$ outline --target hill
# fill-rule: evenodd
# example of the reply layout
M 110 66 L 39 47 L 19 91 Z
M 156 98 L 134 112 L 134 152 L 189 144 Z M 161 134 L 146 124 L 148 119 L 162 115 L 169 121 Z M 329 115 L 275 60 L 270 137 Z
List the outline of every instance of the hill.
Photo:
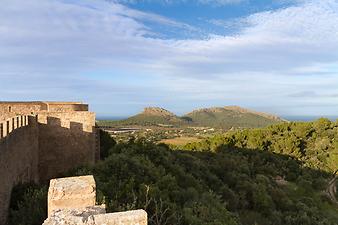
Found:
M 262 127 L 273 124 L 285 121 L 279 117 L 265 113 L 257 112 L 237 106 L 227 106 L 225 107 L 219 107 L 207 108 L 195 110 L 185 115 L 184 118 L 188 118 L 196 124 L 201 126 L 220 127 L 224 128 L 239 127 L 251 128 L 258 127 Z
M 233 127 L 238 128 L 252 128 L 261 127 L 285 121 L 279 117 L 265 113 L 257 112 L 236 106 L 228 106 L 224 107 L 217 107 L 198 109 L 191 112 L 181 117 L 180 117 L 165 109 L 157 107 L 146 107 L 143 112 L 124 120 L 116 121 L 99 121 L 98 125 L 143 125 L 178 126 L 195 126 L 214 127 L 228 129 Z
M 181 125 L 185 124 L 185 121 L 180 118 L 173 113 L 165 109 L 158 107 L 148 107 L 144 109 L 144 111 L 140 113 L 125 120 L 120 121 L 118 122 L 122 124 L 133 125 L 159 125 L 166 126 Z

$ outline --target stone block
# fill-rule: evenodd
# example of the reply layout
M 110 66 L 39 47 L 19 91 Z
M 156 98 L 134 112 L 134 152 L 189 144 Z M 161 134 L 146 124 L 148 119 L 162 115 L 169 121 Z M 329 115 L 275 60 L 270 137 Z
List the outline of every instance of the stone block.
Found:
M 81 176 L 77 177 L 73 177 L 54 179 L 50 180 L 50 185 L 48 193 L 48 216 L 50 216 L 54 210 L 62 209 L 79 208 L 83 208 L 93 206 L 95 206 L 96 198 L 96 188 L 95 181 L 93 176 Z
M 94 215 L 94 224 L 97 225 L 147 225 L 147 213 L 143 210 L 131 210 L 133 211 L 117 212 L 116 213 L 100 214 Z
M 53 211 L 52 215 L 44 221 L 43 225 L 147 225 L 147 213 L 143 210 L 136 210 L 121 212 L 105 214 L 105 209 L 99 206 L 92 207 L 88 207 L 79 209 L 60 209 Z
M 44 225 L 61 225 L 65 224 L 70 225 L 94 225 L 94 220 L 93 215 L 104 213 L 105 213 L 105 209 L 103 207 L 99 206 L 92 206 L 94 207 L 89 207 L 78 209 L 58 209 L 53 211 L 52 215 L 45 220 L 43 224 Z

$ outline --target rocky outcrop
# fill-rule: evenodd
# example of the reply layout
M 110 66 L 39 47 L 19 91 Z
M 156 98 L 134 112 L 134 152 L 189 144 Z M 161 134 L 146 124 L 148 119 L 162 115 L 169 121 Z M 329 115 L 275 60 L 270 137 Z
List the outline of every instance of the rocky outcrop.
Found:
M 178 117 L 175 114 L 165 109 L 158 107 L 148 107 L 144 108 L 143 114 L 150 115 L 158 116 L 171 117 Z

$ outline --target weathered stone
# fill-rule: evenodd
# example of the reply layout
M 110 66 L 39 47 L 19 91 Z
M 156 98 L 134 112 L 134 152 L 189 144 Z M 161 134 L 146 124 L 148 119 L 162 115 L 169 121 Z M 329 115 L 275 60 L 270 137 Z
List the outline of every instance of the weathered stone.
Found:
M 95 182 L 93 176 L 80 176 L 78 177 L 74 177 L 55 179 L 51 180 L 48 196 L 48 206 L 49 216 L 42 225 L 147 225 L 147 213 L 143 210 L 135 210 L 105 214 L 105 205 L 95 206 Z
M 115 213 L 103 214 L 94 215 L 94 224 L 97 225 L 147 225 L 147 213 L 143 210 L 135 210 L 131 211 L 119 212 Z
M 105 210 L 102 207 L 96 206 L 92 207 L 88 207 L 79 209 L 63 209 L 55 210 L 51 216 L 44 221 L 43 225 L 147 225 L 147 213 L 143 210 L 137 210 L 122 212 L 113 213 L 105 214 Z
M 103 207 L 99 206 L 91 206 L 93 207 L 89 207 L 77 209 L 60 209 L 53 211 L 52 215 L 46 219 L 43 225 L 61 225 L 65 224 L 70 225 L 94 225 L 94 220 L 93 215 L 105 213 L 105 209 Z
M 59 209 L 80 208 L 95 206 L 96 198 L 96 188 L 95 181 L 93 176 L 81 176 L 75 177 L 53 179 L 50 181 L 50 185 L 48 193 L 48 215 L 51 215 L 52 211 Z

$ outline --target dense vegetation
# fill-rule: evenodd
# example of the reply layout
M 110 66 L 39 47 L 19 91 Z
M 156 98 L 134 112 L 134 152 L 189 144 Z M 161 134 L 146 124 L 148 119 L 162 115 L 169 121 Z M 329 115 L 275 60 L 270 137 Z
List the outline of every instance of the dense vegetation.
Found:
M 338 168 L 337 157 L 338 124 L 322 119 L 312 123 L 288 123 L 270 126 L 266 128 L 236 131 L 213 137 L 199 143 L 186 145 L 183 150 L 174 150 L 163 144 L 157 145 L 140 140 L 117 144 L 106 135 L 102 135 L 101 143 L 104 148 L 103 160 L 92 167 L 84 167 L 71 171 L 68 175 L 94 174 L 97 183 L 98 193 L 98 201 L 106 204 L 109 212 L 141 208 L 147 210 L 149 217 L 149 224 L 154 225 L 192 224 L 229 225 L 241 224 L 246 225 L 279 225 L 283 224 L 292 225 L 338 225 L 338 206 L 334 204 L 325 192 L 328 182 L 332 177 L 332 172 Z M 24 210 L 19 211 L 13 208 L 11 215 L 16 215 L 14 224 L 38 224 L 25 221 L 19 216 L 29 214 Z M 27 205 L 31 199 L 20 198 L 20 205 Z M 39 194 L 41 189 L 33 189 Z M 34 202 L 39 197 L 33 197 Z
M 230 147 L 242 148 L 265 151 L 292 156 L 304 163 L 304 166 L 329 172 L 335 172 L 338 168 L 338 121 L 334 123 L 327 119 L 323 118 L 313 122 L 297 122 L 279 124 L 260 129 L 248 129 L 240 131 L 232 131 L 228 132 L 223 135 L 218 135 L 203 141 L 189 144 L 183 148 L 187 150 L 208 151 L 212 151 L 222 145 Z
M 48 189 L 47 185 L 25 184 L 20 184 L 13 188 L 11 198 L 9 216 L 9 225 L 41 225 L 47 216 L 47 189 Z

